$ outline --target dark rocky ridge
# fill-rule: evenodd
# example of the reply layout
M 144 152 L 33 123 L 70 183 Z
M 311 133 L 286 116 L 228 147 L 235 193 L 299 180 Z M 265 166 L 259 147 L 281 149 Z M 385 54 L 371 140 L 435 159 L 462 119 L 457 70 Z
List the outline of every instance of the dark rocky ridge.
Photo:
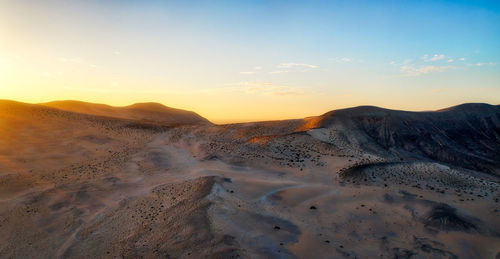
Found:
M 500 176 L 500 106 L 478 103 L 471 103 L 456 106 L 441 110 L 428 112 L 413 112 L 393 110 L 370 106 L 362 106 L 353 108 L 331 111 L 317 118 L 316 128 L 340 128 L 348 134 L 354 134 L 356 139 L 362 143 L 362 148 L 373 153 L 389 153 L 402 159 L 414 157 L 419 159 L 426 158 L 470 169 L 481 171 Z

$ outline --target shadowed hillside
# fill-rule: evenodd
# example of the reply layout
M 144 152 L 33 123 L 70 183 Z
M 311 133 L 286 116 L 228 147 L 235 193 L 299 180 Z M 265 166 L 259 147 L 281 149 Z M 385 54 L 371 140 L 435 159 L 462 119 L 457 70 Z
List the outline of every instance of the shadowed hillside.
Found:
M 341 131 L 348 142 L 358 144 L 361 149 L 377 154 L 390 154 L 402 158 L 427 158 L 467 168 L 500 175 L 500 107 L 487 104 L 480 104 L 470 103 L 430 112 L 412 112 L 392 110 L 369 106 L 364 106 L 332 111 L 308 120 L 305 128 L 325 128 L 336 132 Z

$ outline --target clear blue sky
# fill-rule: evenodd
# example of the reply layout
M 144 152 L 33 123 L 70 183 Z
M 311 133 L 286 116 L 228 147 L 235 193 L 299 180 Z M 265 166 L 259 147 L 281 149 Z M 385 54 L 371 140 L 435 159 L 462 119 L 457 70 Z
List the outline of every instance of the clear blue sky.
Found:
M 5 98 L 36 102 L 58 99 L 75 99 L 121 105 L 142 101 L 158 101 L 170 106 L 194 110 L 217 122 L 293 118 L 315 115 L 337 108 L 368 104 L 400 109 L 419 110 L 435 109 L 466 102 L 500 103 L 500 1 L 492 1 L 70 1 L 0 0 L 0 94 Z

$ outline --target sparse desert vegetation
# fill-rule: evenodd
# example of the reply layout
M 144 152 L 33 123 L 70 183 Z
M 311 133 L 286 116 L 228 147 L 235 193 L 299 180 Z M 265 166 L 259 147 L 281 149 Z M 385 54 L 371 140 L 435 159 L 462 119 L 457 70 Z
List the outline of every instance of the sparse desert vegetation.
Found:
M 183 123 L 113 117 L 112 111 L 105 116 L 54 108 L 2 100 L 0 107 L 0 257 L 9 258 L 85 257 L 124 258 L 170 257 L 175 258 L 211 257 L 220 258 L 313 258 L 366 257 L 401 258 L 414 257 L 433 258 L 496 257 L 500 251 L 500 191 L 498 170 L 500 147 L 500 108 L 492 105 L 469 105 L 467 115 L 454 116 L 464 105 L 443 111 L 423 113 L 408 113 L 371 107 L 335 111 L 312 119 L 220 125 L 215 125 L 197 119 L 198 123 Z

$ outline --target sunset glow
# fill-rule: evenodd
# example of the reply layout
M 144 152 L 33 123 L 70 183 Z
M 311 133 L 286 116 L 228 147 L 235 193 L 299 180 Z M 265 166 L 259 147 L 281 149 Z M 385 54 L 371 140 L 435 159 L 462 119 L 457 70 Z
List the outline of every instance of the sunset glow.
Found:
M 0 98 L 34 103 L 72 99 L 121 106 L 147 101 L 159 102 L 168 106 L 195 111 L 215 123 L 299 118 L 320 114 L 333 109 L 367 104 L 405 110 L 432 110 L 467 102 L 500 104 L 500 10 L 498 2 L 415 1 L 411 2 L 373 1 L 287 1 L 171 1 L 58 1 L 0 0 Z

